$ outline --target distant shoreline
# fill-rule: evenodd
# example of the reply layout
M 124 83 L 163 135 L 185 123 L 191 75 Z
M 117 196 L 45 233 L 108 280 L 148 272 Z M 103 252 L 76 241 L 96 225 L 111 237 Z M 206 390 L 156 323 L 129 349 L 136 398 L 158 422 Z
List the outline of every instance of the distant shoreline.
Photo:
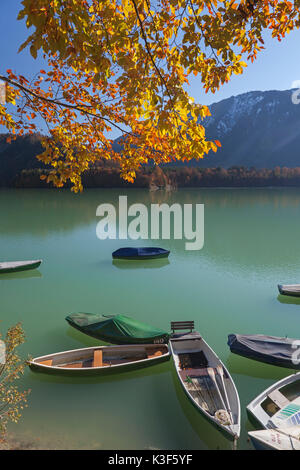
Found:
M 134 183 L 128 183 L 120 178 L 119 168 L 115 167 L 97 167 L 87 170 L 82 176 L 82 182 L 85 189 L 97 188 L 102 189 L 108 188 L 113 189 L 147 189 L 154 191 L 162 189 L 171 190 L 183 188 L 187 189 L 212 188 L 255 188 L 300 187 L 300 167 L 290 168 L 282 167 L 277 167 L 273 169 L 262 169 L 239 167 L 233 167 L 228 169 L 222 168 L 174 167 L 162 167 L 144 167 L 136 173 L 136 177 Z M 0 187 L 27 189 L 56 189 L 51 185 L 40 179 L 41 175 L 46 173 L 50 170 L 36 169 L 24 170 L 7 184 L 3 183 Z M 71 184 L 69 183 L 64 186 L 65 189 L 71 188 Z

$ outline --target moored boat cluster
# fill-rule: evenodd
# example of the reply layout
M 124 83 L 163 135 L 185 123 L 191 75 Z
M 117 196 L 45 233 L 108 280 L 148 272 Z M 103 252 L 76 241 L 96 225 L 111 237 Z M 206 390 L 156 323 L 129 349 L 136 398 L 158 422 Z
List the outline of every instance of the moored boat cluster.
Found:
M 29 365 L 33 370 L 46 372 L 81 375 L 115 373 L 149 366 L 166 361 L 172 356 L 178 379 L 184 391 L 195 407 L 213 424 L 230 437 L 236 440 L 240 437 L 241 416 L 239 395 L 230 373 L 214 351 L 194 328 L 194 321 L 180 321 L 171 322 L 171 333 L 148 325 L 124 315 L 101 315 L 86 313 L 73 313 L 66 317 L 67 322 L 79 331 L 92 337 L 111 344 L 106 346 L 102 345 L 44 355 L 28 361 Z M 255 449 L 300 450 L 300 371 L 283 379 L 266 389 L 247 406 L 247 411 L 264 430 L 248 432 Z M 296 340 L 291 338 L 260 335 L 248 335 L 230 334 L 227 339 L 231 352 L 258 361 L 291 369 L 300 369 L 300 361 L 295 361 L 294 347 Z M 113 253 L 113 258 L 119 260 L 146 260 L 168 257 L 170 252 L 161 248 L 122 248 Z M 11 273 L 38 268 L 43 260 L 7 262 L 0 263 L 0 273 Z M 300 285 L 278 285 L 280 295 L 300 296 Z

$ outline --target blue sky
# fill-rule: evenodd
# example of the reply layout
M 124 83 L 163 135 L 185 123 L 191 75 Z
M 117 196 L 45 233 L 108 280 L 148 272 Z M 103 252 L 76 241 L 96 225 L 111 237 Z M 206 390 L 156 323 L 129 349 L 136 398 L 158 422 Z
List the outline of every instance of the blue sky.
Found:
M 255 90 L 281 90 L 290 89 L 294 81 L 300 80 L 300 31 L 296 31 L 289 34 L 281 43 L 267 35 L 264 37 L 266 49 L 260 53 L 255 63 L 249 65 L 242 75 L 233 77 L 231 81 L 214 94 L 205 94 L 198 77 L 191 77 L 188 91 L 194 97 L 196 102 L 209 105 L 214 102 L 242 93 Z M 17 54 L 19 46 L 28 37 L 29 33 L 24 20 L 20 21 L 16 20 L 18 12 L 21 8 L 21 0 L 1 0 L 0 29 L 1 33 L 0 54 L 0 72 L 4 73 L 6 69 L 10 68 L 17 73 L 31 77 L 44 67 L 43 59 L 34 60 L 26 49 Z

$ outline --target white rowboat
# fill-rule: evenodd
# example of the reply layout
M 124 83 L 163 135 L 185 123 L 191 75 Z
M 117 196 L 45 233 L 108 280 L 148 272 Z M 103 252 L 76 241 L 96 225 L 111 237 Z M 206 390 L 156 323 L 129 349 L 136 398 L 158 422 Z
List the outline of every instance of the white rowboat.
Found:
M 170 353 L 167 344 L 158 345 L 154 344 L 139 345 L 124 345 L 92 347 L 66 351 L 35 358 L 28 362 L 31 368 L 43 371 L 78 373 L 82 374 L 87 373 L 103 373 L 109 371 L 128 369 L 148 366 L 160 362 L 170 359 Z
M 29 260 L 31 261 L 26 261 L 6 262 L 0 262 L 0 274 L 3 273 L 11 273 L 28 270 L 33 269 L 35 269 L 39 267 L 42 261 L 43 260 Z
M 300 372 L 284 378 L 268 388 L 259 395 L 247 406 L 247 410 L 260 424 L 264 429 L 283 428 L 298 425 L 300 424 Z
M 278 285 L 278 289 L 280 294 L 283 295 L 298 297 L 300 297 L 300 284 L 295 284 L 291 285 Z

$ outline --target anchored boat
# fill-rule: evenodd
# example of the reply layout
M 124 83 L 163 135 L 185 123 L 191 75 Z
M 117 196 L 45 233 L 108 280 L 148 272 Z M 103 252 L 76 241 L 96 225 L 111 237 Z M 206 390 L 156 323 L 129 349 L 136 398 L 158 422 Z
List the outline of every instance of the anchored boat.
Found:
M 28 270 L 35 269 L 39 267 L 42 261 L 43 260 L 33 260 L 29 261 L 25 261 L 5 262 L 0 262 L 0 274 L 3 273 L 11 273 Z
M 68 372 L 84 374 L 94 373 L 101 374 L 107 372 L 119 371 L 149 366 L 169 359 L 170 353 L 167 344 L 157 345 L 153 345 L 134 345 L 112 346 L 92 347 L 73 350 L 56 353 L 35 358 L 29 362 L 30 367 L 35 370 L 58 372 Z
M 227 369 L 212 349 L 205 341 L 198 332 L 194 331 L 194 321 L 188 321 L 186 322 L 171 322 L 171 328 L 173 333 L 170 339 L 170 347 L 179 380 L 184 390 L 189 398 L 198 410 L 212 422 L 232 437 L 238 438 L 240 434 L 240 403 L 238 394 L 234 383 Z M 175 333 L 176 330 L 190 329 L 189 333 Z
M 152 247 L 143 247 L 133 248 L 127 247 L 129 248 L 121 248 L 117 250 L 112 253 L 112 257 L 115 259 L 136 260 L 142 260 L 151 259 L 164 258 L 169 257 L 170 251 L 162 248 Z
M 300 371 L 279 381 L 268 388 L 255 398 L 247 407 L 247 411 L 259 422 L 261 426 L 267 429 L 278 428 L 284 428 L 300 424 Z
M 295 345 L 297 340 L 291 338 L 260 335 L 249 335 L 229 334 L 227 343 L 233 353 L 258 361 L 282 367 L 293 369 L 300 369 L 300 362 L 297 363 L 293 358 L 295 351 Z
M 298 297 L 300 297 L 300 284 L 293 284 L 289 285 L 278 285 L 278 289 L 280 294 L 283 295 Z
M 255 431 L 252 431 L 248 433 L 254 447 L 258 450 L 300 450 L 300 425 L 294 426 L 285 428 L 271 429 Z
M 146 324 L 142 323 L 124 315 L 100 315 L 88 313 L 74 313 L 66 317 L 66 319 L 71 326 L 88 335 L 100 340 L 114 344 L 161 343 L 168 343 L 169 338 L 169 334 L 165 331 L 152 327 Z

